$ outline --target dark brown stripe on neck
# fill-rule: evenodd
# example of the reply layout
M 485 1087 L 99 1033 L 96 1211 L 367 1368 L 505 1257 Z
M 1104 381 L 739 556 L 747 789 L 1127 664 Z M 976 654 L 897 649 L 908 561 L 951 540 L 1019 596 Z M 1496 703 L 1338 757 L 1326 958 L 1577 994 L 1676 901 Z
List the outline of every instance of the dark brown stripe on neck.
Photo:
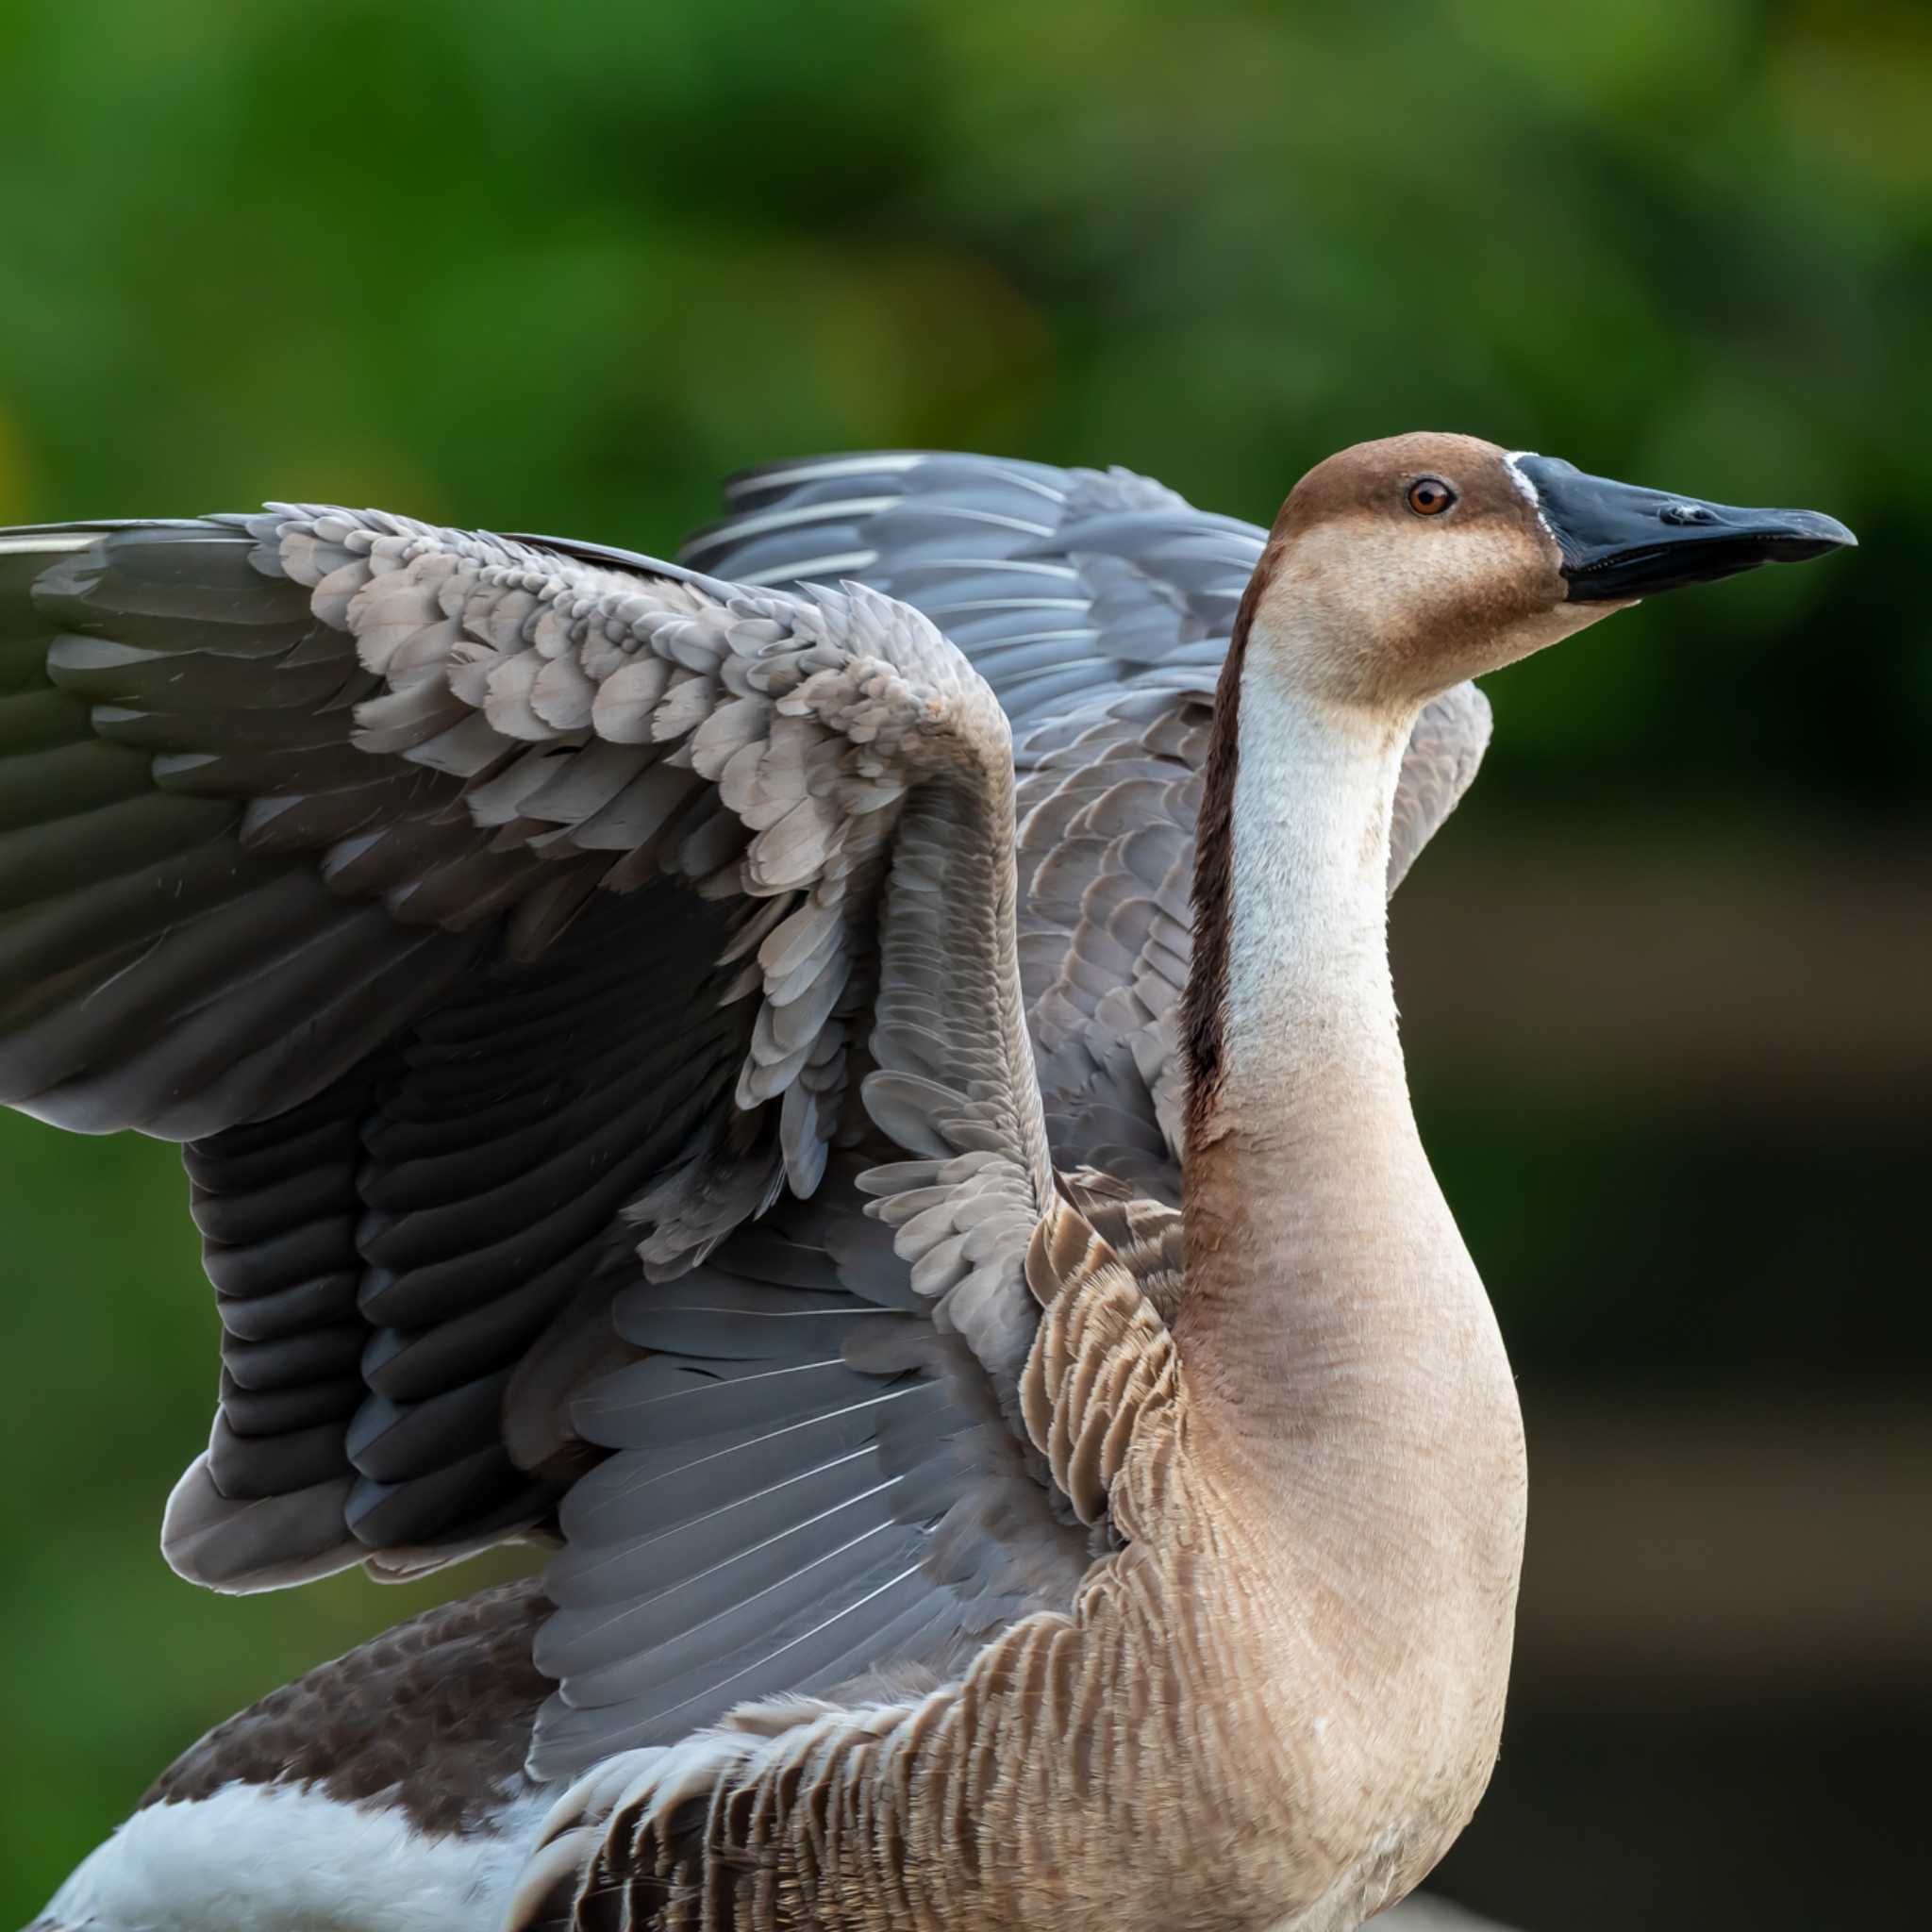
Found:
M 1193 928 L 1191 964 L 1183 1000 L 1183 1040 L 1189 1075 L 1185 1119 L 1190 1148 L 1200 1139 L 1224 1080 L 1224 1035 L 1231 912 L 1232 820 L 1239 759 L 1239 708 L 1241 674 L 1255 609 L 1276 570 L 1280 548 L 1273 540 L 1264 550 L 1239 606 L 1216 694 L 1214 726 L 1204 772 L 1192 891 Z

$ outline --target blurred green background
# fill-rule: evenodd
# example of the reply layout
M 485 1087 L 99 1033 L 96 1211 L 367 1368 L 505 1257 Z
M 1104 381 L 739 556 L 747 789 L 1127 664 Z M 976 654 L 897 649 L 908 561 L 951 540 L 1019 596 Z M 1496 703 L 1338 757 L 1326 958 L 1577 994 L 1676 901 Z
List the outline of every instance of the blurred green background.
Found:
M 1932 652 L 1922 568 L 1932 408 L 1932 12 L 1855 0 L 1620 0 L 1614 8 L 1470 0 L 1356 7 L 903 0 L 268 5 L 0 5 L 0 521 L 199 511 L 282 497 L 373 503 L 455 524 L 560 531 L 660 551 L 712 510 L 721 475 L 764 457 L 876 444 L 946 445 L 1151 471 L 1204 505 L 1264 522 L 1303 467 L 1340 444 L 1413 427 L 1465 429 L 1686 492 L 1829 508 L 1861 534 L 1857 556 L 1675 596 L 1496 681 L 1497 738 L 1482 783 L 1400 898 L 1396 961 L 1424 1126 L 1519 1358 L 1533 1452 L 1532 1544 L 1512 1722 L 1493 1795 L 1440 1877 L 1451 1895 L 1535 1928 L 1894 1924 L 1932 1736 L 1932 1278 L 1926 1232 L 1932 1041 Z M 0 1346 L 15 1364 L 0 1420 L 7 1789 L 0 1809 L 0 1924 L 24 1920 L 174 1753 L 235 1707 L 478 1572 L 393 1592 L 351 1577 L 274 1599 L 215 1600 L 170 1578 L 154 1548 L 164 1493 L 202 1441 L 215 1383 L 214 1325 L 171 1147 L 72 1139 L 0 1115 Z

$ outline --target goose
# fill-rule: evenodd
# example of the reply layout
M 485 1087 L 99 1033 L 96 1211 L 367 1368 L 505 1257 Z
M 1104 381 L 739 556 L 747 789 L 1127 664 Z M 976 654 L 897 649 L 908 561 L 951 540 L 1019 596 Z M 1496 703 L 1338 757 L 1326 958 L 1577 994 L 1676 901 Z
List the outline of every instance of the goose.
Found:
M 223 1591 L 275 1589 L 353 1565 L 401 1578 L 520 1537 L 550 1549 L 542 1574 L 435 1608 L 227 1720 L 180 1758 L 34 1922 L 40 1932 L 685 1928 L 1351 1927 L 1409 1892 L 1468 1822 L 1497 1755 L 1524 1522 L 1524 1446 L 1508 1358 L 1411 1116 L 1384 941 L 1386 896 L 1474 774 L 1490 714 L 1470 682 L 1656 592 L 1853 543 L 1832 518 L 1672 497 L 1458 434 L 1366 441 L 1311 468 L 1265 535 L 1133 476 L 931 454 L 838 458 L 752 472 L 682 561 L 302 504 L 240 516 L 35 527 L 0 539 L 0 1099 L 61 1127 L 178 1140 L 225 1332 L 213 1434 L 167 1503 L 162 1547 L 179 1574 Z

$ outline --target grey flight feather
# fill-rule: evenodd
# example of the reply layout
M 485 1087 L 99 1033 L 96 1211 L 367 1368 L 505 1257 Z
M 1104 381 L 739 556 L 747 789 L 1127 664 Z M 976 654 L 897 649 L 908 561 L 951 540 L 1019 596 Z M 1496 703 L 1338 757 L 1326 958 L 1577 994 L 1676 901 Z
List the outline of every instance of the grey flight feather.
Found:
M 643 1737 L 672 1738 L 747 1694 L 832 1683 L 1072 1590 L 1079 1570 L 1042 1556 L 1024 1589 L 956 1525 L 1038 1521 L 1046 1550 L 1061 1537 L 1050 1498 L 1011 1428 L 1036 1311 L 1024 1255 L 1053 1185 L 1014 959 L 1012 771 L 1006 721 L 989 689 L 924 617 L 864 588 L 777 595 L 364 513 L 291 505 L 254 517 L 56 532 L 6 552 L 0 776 L 27 834 L 0 850 L 0 884 L 17 971 L 0 1016 L 0 1095 L 60 1124 L 181 1138 L 225 1324 L 223 1397 L 209 1448 L 175 1491 L 164 1542 L 181 1568 L 227 1589 L 293 1582 L 362 1557 L 391 1575 L 533 1528 L 570 1534 L 542 1656 L 562 1683 L 532 1750 L 550 1775 Z M 778 1198 L 819 1190 L 835 1136 L 853 1148 L 820 1220 L 732 1236 Z M 750 1452 L 776 1431 L 796 1486 L 740 1495 Z M 667 1461 L 708 1507 L 666 1526 L 649 1508 Z M 587 1574 L 637 1578 L 608 1612 L 579 1607 Z M 568 1492 L 586 1467 L 626 1506 L 578 1512 Z M 921 1212 L 906 1230 L 864 1218 L 916 1191 Z M 860 1342 L 883 1320 L 927 1338 Z M 680 1277 L 679 1300 L 625 1286 Z
M 1020 822 L 1022 970 L 1054 1155 L 1061 1166 L 1096 1165 L 1177 1204 L 1183 1110 L 1177 1007 L 1191 959 L 1193 833 L 1215 690 L 1241 594 L 1268 539 L 1261 528 L 1196 508 L 1161 484 L 1119 468 L 1102 472 L 948 453 L 881 452 L 774 463 L 741 473 L 727 488 L 730 514 L 687 540 L 686 564 L 779 588 L 832 575 L 864 582 L 920 609 L 944 629 L 988 680 L 1014 723 Z M 1488 700 L 1464 682 L 1424 708 L 1403 766 L 1391 827 L 1389 891 L 1394 889 L 1473 781 L 1491 735 Z
M 829 1691 L 907 1664 L 941 1671 L 1029 1611 L 1066 1606 L 1106 1536 L 1103 1435 L 1041 1450 L 1022 1387 L 1051 1282 L 1118 1257 L 1158 1325 L 1175 1270 L 1180 1106 L 1172 1015 L 1187 971 L 1193 824 L 1216 676 L 1263 534 L 1133 476 L 945 456 L 859 457 L 753 472 L 682 567 L 600 546 L 442 531 L 382 514 L 289 505 L 258 516 L 56 527 L 0 538 L 0 1099 L 83 1131 L 134 1126 L 181 1141 L 224 1324 L 222 1395 L 210 1443 L 171 1501 L 165 1544 L 178 1568 L 226 1590 L 277 1587 L 359 1560 L 397 1576 L 516 1534 L 561 1537 L 538 1657 L 562 1687 L 538 1722 L 532 1769 L 558 1776 L 628 1744 L 672 1741 L 751 1695 Z M 1398 798 L 1391 886 L 1474 775 L 1488 711 L 1466 687 L 1424 714 Z

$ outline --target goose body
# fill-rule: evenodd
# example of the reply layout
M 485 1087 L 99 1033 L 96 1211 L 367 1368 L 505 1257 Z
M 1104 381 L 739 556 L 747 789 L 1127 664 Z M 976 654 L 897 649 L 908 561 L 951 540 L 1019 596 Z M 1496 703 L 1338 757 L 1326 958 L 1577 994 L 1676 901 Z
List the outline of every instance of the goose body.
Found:
M 1496 1756 L 1524 1517 L 1523 1437 L 1504 1346 L 1410 1116 L 1383 937 L 1385 897 L 1475 771 L 1489 714 L 1469 682 L 1654 590 L 1850 541 L 1829 519 L 1668 499 L 1459 436 L 1364 443 L 1308 473 L 1266 537 L 1135 478 L 943 457 L 859 457 L 755 472 L 681 566 L 551 539 L 501 540 L 330 508 L 0 537 L 0 787 L 25 828 L 0 845 L 0 1098 L 61 1125 L 180 1139 L 225 1332 L 211 1445 L 169 1501 L 163 1548 L 182 1574 L 225 1590 L 270 1589 L 357 1563 L 399 1576 L 515 1536 L 556 1544 L 542 1576 L 419 1618 L 219 1727 L 173 1768 L 36 1922 L 54 1928 L 704 1928 L 1348 1927 L 1407 1893 L 1462 1829 Z

